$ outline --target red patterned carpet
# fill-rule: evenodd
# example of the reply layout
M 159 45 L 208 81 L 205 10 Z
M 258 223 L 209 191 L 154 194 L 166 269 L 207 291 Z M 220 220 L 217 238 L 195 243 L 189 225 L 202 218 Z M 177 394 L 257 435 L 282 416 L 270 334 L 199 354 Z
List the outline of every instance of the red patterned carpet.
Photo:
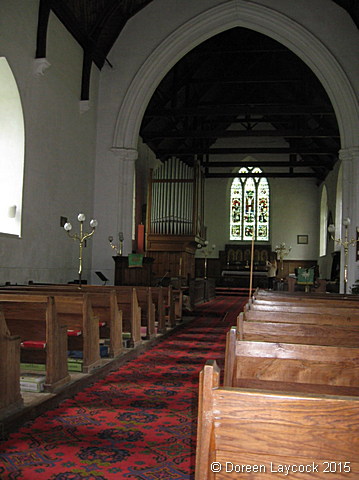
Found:
M 188 480 L 194 478 L 198 380 L 198 374 L 207 359 L 215 359 L 222 367 L 225 348 L 225 335 L 229 328 L 236 323 L 236 318 L 247 299 L 237 297 L 218 297 L 212 301 L 197 307 L 195 319 L 185 327 L 136 359 L 128 363 L 59 406 L 25 425 L 17 432 L 12 434 L 7 441 L 0 443 L 0 480 L 119 480 L 126 479 L 149 480 Z

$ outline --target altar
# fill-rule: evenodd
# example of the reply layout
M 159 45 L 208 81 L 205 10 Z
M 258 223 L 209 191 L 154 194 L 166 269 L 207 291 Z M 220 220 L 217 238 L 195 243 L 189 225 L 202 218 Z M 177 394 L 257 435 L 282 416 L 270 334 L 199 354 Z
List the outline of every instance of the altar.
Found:
M 249 269 L 244 271 L 236 270 L 223 270 L 221 274 L 222 278 L 222 283 L 227 286 L 240 287 L 249 287 L 250 281 L 250 273 Z M 255 288 L 268 288 L 268 280 L 266 271 L 253 271 L 252 278 L 252 286 Z
M 229 244 L 225 245 L 225 250 L 220 252 L 221 274 L 221 283 L 227 286 L 248 287 L 250 282 L 251 255 L 252 251 L 252 246 L 250 242 L 245 244 Z M 271 252 L 271 245 L 267 244 L 260 244 L 258 243 L 253 245 L 253 264 L 252 283 L 253 287 L 268 288 L 267 271 L 267 262 L 270 258 Z

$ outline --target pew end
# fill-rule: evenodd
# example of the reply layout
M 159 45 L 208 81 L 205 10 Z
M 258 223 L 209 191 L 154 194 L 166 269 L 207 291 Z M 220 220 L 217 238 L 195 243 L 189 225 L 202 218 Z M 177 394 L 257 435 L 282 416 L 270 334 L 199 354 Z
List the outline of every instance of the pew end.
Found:
M 359 397 L 330 396 L 302 393 L 292 393 L 241 388 L 219 387 L 219 370 L 215 361 L 209 361 L 200 372 L 195 480 L 221 480 L 243 478 L 268 480 L 284 476 L 281 466 L 288 466 L 290 478 L 306 479 L 326 479 L 335 467 L 335 479 L 357 479 L 359 474 Z M 302 472 L 297 466 L 303 466 Z
M 15 410 L 23 406 L 23 401 L 20 390 L 20 381 L 16 381 L 20 379 L 20 345 L 21 339 L 19 335 L 11 335 L 6 323 L 4 315 L 2 311 L 0 311 L 0 378 L 2 379 L 1 383 L 0 398 L 0 417 L 4 416 Z

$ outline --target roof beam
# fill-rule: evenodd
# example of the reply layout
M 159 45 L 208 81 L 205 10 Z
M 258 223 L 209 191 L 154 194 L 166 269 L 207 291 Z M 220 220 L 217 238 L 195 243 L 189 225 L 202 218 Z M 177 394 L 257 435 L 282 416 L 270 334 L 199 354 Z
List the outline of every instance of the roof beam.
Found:
M 215 130 L 193 131 L 183 131 L 163 130 L 159 132 L 153 131 L 142 132 L 142 134 L 144 141 L 150 141 L 162 139 L 202 138 L 228 138 L 251 137 L 274 137 L 297 138 L 340 138 L 339 132 L 331 129 L 323 130 L 294 130 L 279 129 L 275 130 Z
M 338 153 L 338 148 L 329 148 L 324 146 L 319 149 L 302 147 L 304 148 L 296 147 L 283 148 L 269 147 L 239 148 L 213 148 L 193 151 L 193 149 L 181 150 L 171 150 L 157 149 L 155 153 L 160 156 L 174 156 L 203 155 L 209 154 L 210 155 L 217 155 L 240 154 L 246 155 L 253 154 L 264 154 L 287 155 L 291 154 L 306 155 L 328 155 L 337 157 Z
M 299 173 L 291 172 L 267 172 L 265 173 L 255 173 L 255 177 L 263 178 L 261 177 L 270 178 L 317 178 L 319 174 L 312 172 L 313 173 L 305 172 Z M 216 173 L 206 173 L 205 176 L 207 178 L 227 178 L 248 177 L 253 177 L 253 173 L 244 174 L 236 172 L 220 172 Z
M 285 162 L 287 161 L 251 161 L 251 166 L 258 167 L 279 167 L 302 168 L 314 167 L 330 169 L 334 166 L 332 162 L 322 161 L 307 161 Z M 240 160 L 238 161 L 220 161 L 216 162 L 206 161 L 202 163 L 205 168 L 226 168 L 230 167 L 232 168 L 245 166 L 248 163 Z
M 156 108 L 150 109 L 145 113 L 145 117 L 174 117 L 197 116 L 233 116 L 237 117 L 241 115 L 276 115 L 281 116 L 285 115 L 294 116 L 311 116 L 316 115 L 323 116 L 327 115 L 334 116 L 335 114 L 332 107 L 328 105 L 317 106 L 307 105 L 283 105 L 253 104 L 214 104 L 212 105 L 199 105 L 193 108 L 180 108 L 176 109 L 166 108 Z

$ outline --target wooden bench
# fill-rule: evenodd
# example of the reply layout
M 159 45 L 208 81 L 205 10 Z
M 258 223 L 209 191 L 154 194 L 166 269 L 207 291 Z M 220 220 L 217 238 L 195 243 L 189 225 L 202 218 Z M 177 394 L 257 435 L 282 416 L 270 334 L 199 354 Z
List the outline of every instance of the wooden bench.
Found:
M 257 289 L 252 296 L 253 300 L 263 300 L 279 302 L 289 302 L 312 303 L 321 303 L 323 302 L 328 305 L 335 304 L 359 307 L 359 296 L 342 294 L 336 294 L 328 293 L 324 294 L 314 293 L 306 294 L 302 292 L 293 293 L 289 292 L 273 291 L 268 291 L 261 289 Z
M 280 306 L 284 308 L 289 306 L 310 307 L 328 307 L 336 309 L 339 308 L 346 308 L 359 309 L 359 302 L 356 300 L 353 301 L 348 299 L 340 298 L 310 297 L 302 297 L 297 296 L 293 298 L 284 296 L 262 296 L 253 296 L 250 303 L 257 306 L 270 306 L 274 305 L 276 306 Z
M 67 333 L 68 341 L 66 346 L 68 351 L 81 351 L 83 359 L 82 364 L 82 372 L 89 373 L 94 369 L 99 367 L 101 363 L 99 342 L 100 336 L 100 324 L 99 319 L 93 312 L 91 300 L 89 294 L 81 290 L 73 290 L 69 289 L 65 291 L 63 289 L 57 290 L 53 288 L 47 290 L 27 288 L 18 289 L 0 290 L 0 299 L 5 295 L 22 295 L 29 298 L 41 295 L 50 295 L 54 298 L 57 316 L 61 325 L 67 327 Z
M 224 385 L 228 386 L 252 388 L 283 389 L 284 384 L 287 391 L 296 391 L 326 394 L 332 394 L 359 395 L 359 349 L 354 347 L 282 343 L 238 340 L 236 327 L 232 327 L 227 334 L 227 338 L 225 360 Z
M 283 310 L 279 308 L 273 310 L 271 309 L 258 309 L 248 308 L 248 303 L 243 310 L 244 311 L 246 320 L 251 321 L 266 321 L 292 323 L 326 324 L 339 325 L 359 325 L 359 319 L 357 314 L 339 312 L 339 311 L 331 309 L 324 311 L 319 308 L 315 308 L 310 311 L 304 312 L 289 310 Z
M 182 321 L 183 303 L 183 291 L 180 287 L 179 289 L 173 289 L 173 299 L 175 307 L 175 316 L 176 322 L 180 322 Z
M 156 307 L 157 314 L 156 315 L 159 333 L 163 333 L 166 332 L 167 328 L 172 328 L 176 325 L 176 321 L 182 321 L 183 292 L 179 289 L 174 289 L 171 285 L 167 287 L 159 286 L 161 287 L 151 287 L 153 297 Z
M 20 345 L 21 339 L 19 335 L 11 335 L 7 325 L 3 311 L 0 311 L 0 376 L 1 380 L 0 397 L 0 417 L 12 410 L 19 408 L 23 405 L 23 401 L 20 390 Z
M 262 304 L 256 301 L 247 302 L 247 308 L 256 311 L 286 312 L 297 313 L 317 313 L 335 315 L 340 315 L 359 319 L 359 310 L 357 307 L 341 305 L 333 305 L 317 303 L 310 304 L 308 303 L 293 303 L 273 302 Z
M 99 338 L 109 340 L 108 351 L 109 357 L 115 357 L 121 354 L 123 350 L 122 331 L 122 313 L 118 308 L 116 292 L 114 287 L 85 285 L 80 288 L 75 285 L 55 285 L 20 286 L 1 289 L 0 291 L 11 291 L 43 293 L 58 295 L 62 295 L 84 293 L 90 295 L 91 304 L 94 315 L 98 318 L 100 331 Z
M 149 339 L 153 339 L 156 335 L 155 321 L 156 317 L 156 309 L 153 297 L 152 287 L 144 286 L 139 286 L 135 285 L 136 293 L 139 306 L 141 310 L 141 324 L 143 333 L 145 333 L 140 336 Z M 120 288 L 124 291 L 128 291 L 130 296 L 133 286 L 122 286 L 116 288 Z
M 173 289 L 174 288 L 170 285 L 164 289 L 164 294 L 165 310 L 165 314 L 166 322 L 169 328 L 174 328 L 176 325 L 176 314 L 175 299 Z
M 166 327 L 166 320 L 165 316 L 166 312 L 165 309 L 164 294 L 164 290 L 166 287 L 159 286 L 157 287 L 151 287 L 152 293 L 152 297 L 156 307 L 156 314 L 155 319 L 157 326 L 157 331 L 162 334 L 166 332 L 167 328 Z
M 242 311 L 237 318 L 237 336 L 239 340 L 247 340 L 277 342 L 292 343 L 301 343 L 323 345 L 330 345 L 359 347 L 359 325 L 334 325 L 299 323 L 290 323 L 270 321 L 246 321 L 246 315 Z
M 285 391 L 254 390 L 247 388 L 229 388 L 220 386 L 220 370 L 214 361 L 208 361 L 200 373 L 195 480 L 216 480 L 239 479 L 272 480 L 276 478 L 297 478 L 301 480 L 334 478 L 338 480 L 357 480 L 359 476 L 359 398 L 350 396 L 329 396 L 312 393 L 292 393 Z
M 67 324 L 62 323 L 57 308 L 54 296 L 42 295 L 5 294 L 0 293 L 0 308 L 3 313 L 10 335 L 21 337 L 21 357 L 24 361 L 43 362 L 46 366 L 45 390 L 52 391 L 70 381 L 67 364 Z M 16 376 L 21 364 L 12 367 Z
M 265 299 L 261 298 L 257 298 L 252 300 L 252 304 L 255 306 L 264 306 L 268 307 L 275 306 L 281 307 L 284 309 L 291 306 L 298 307 L 327 307 L 332 308 L 335 310 L 343 308 L 347 308 L 359 311 L 359 303 L 355 302 L 351 302 L 348 300 L 340 300 L 317 298 L 319 299 L 302 299 L 304 298 L 294 300 L 281 298 L 280 300 L 276 299 L 269 298 Z
M 122 318 L 123 322 L 122 326 L 123 334 L 129 333 L 129 347 L 134 348 L 141 344 L 141 308 L 139 305 L 136 289 L 136 287 L 123 288 L 122 286 L 116 286 L 116 295 L 119 308 L 122 312 Z

